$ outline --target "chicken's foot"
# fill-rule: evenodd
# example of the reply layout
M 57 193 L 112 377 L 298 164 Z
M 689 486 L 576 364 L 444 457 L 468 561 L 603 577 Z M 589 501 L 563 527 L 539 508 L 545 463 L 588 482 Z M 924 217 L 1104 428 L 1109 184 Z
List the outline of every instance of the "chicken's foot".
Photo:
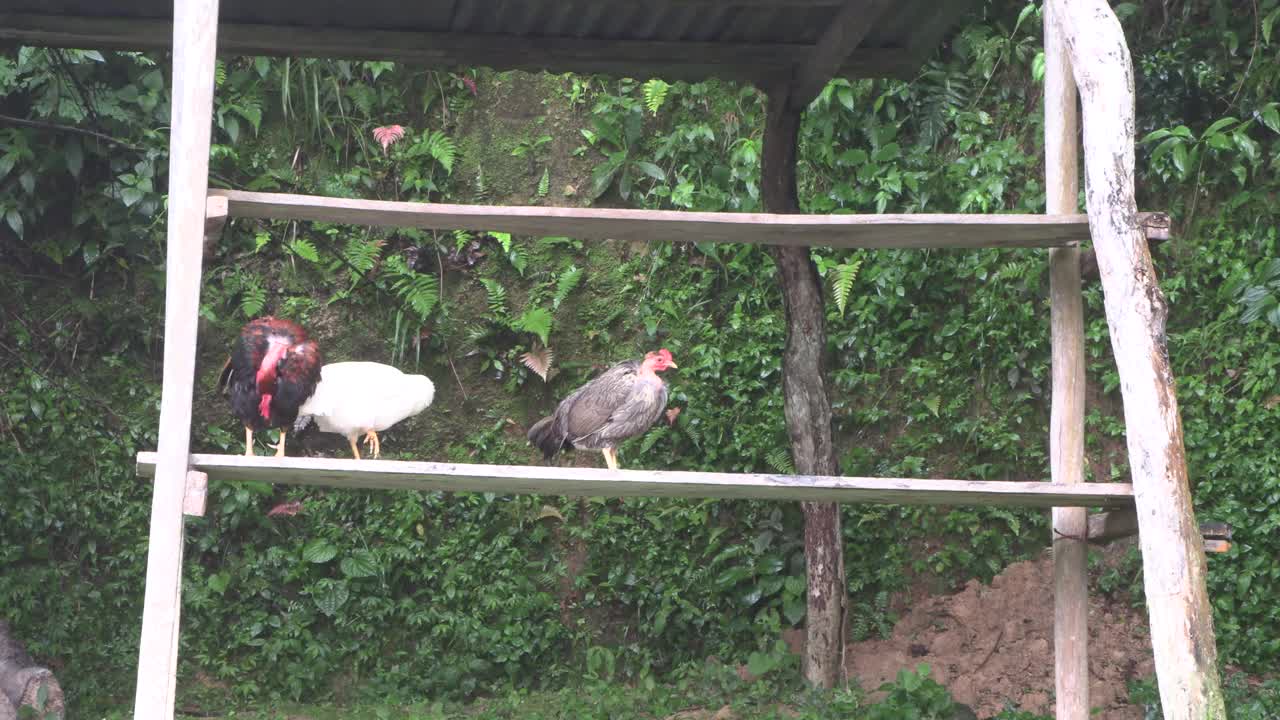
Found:
M 351 449 L 353 453 L 354 459 L 360 460 L 361 458 L 358 447 L 358 444 L 356 440 L 357 435 L 349 435 L 348 438 Z
M 253 448 L 253 431 L 249 426 L 245 426 L 245 456 L 254 457 Z
M 619 465 L 616 452 L 616 448 L 604 448 L 602 451 L 609 469 L 615 470 L 619 470 Z
M 374 459 L 380 458 L 380 441 L 375 431 L 369 430 L 365 436 L 364 441 L 371 452 Z
M 275 446 L 276 450 L 275 457 L 285 457 L 286 431 L 283 427 L 280 431 L 280 438 L 278 442 Z

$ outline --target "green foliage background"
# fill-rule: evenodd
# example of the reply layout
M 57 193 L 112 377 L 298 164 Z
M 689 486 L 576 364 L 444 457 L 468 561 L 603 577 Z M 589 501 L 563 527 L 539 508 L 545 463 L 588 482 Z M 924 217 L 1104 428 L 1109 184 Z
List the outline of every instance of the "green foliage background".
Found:
M 559 687 L 607 656 L 609 671 L 645 684 L 706 655 L 767 662 L 779 630 L 804 619 L 801 517 L 793 504 L 344 491 L 215 484 L 207 517 L 189 522 L 180 685 L 184 694 L 228 684 L 234 700 L 458 697 L 502 687 Z M 735 245 L 608 242 L 237 221 L 206 250 L 195 449 L 237 452 L 240 434 L 212 388 L 232 334 L 248 318 L 267 311 L 296 317 L 315 329 L 330 359 L 371 359 L 422 369 L 440 392 L 429 412 L 387 435 L 390 456 L 474 462 L 535 463 L 522 429 L 600 366 L 663 344 L 681 364 L 671 383 L 679 418 L 622 448 L 628 467 L 789 472 L 781 392 L 782 303 L 766 251 Z M 0 605 L 35 654 L 72 679 L 72 702 L 85 711 L 130 703 L 146 560 L 149 485 L 134 476 L 134 453 L 154 447 L 161 359 L 168 60 L 158 55 L 20 49 L 0 54 L 0 113 L 65 129 L 0 122 L 0 592 Z M 242 58 L 219 63 L 211 178 L 215 186 L 373 198 L 757 211 L 762 96 L 738 85 L 414 70 L 388 63 Z M 1171 310 L 1169 336 L 1199 517 L 1233 524 L 1235 547 L 1209 562 L 1221 658 L 1248 671 L 1272 670 L 1280 659 L 1280 509 L 1277 372 L 1280 127 L 1273 91 L 1280 83 L 1276 0 L 1260 0 L 1246 11 L 1225 0 L 1118 4 L 1138 70 L 1140 206 L 1173 213 L 1177 239 L 1154 252 Z M 841 466 L 847 474 L 1037 480 L 1047 476 L 1048 313 L 1045 253 L 1032 251 L 813 251 L 832 294 L 828 315 Z M 1039 6 L 991 1 L 970 16 L 913 81 L 832 82 L 808 111 L 802 131 L 800 199 L 809 212 L 1042 212 Z M 920 581 L 937 590 L 996 571 L 1048 544 L 1044 512 L 864 506 L 845 508 L 846 559 L 855 637 L 887 632 L 893 595 Z M 1087 286 L 1090 480 L 1125 479 L 1123 419 L 1097 281 Z M 555 355 L 548 383 L 520 358 L 547 346 Z M 384 150 L 371 130 L 401 124 L 406 136 Z M 299 515 L 268 518 L 271 506 L 301 500 Z M 345 453 L 341 444 L 310 438 L 308 452 Z

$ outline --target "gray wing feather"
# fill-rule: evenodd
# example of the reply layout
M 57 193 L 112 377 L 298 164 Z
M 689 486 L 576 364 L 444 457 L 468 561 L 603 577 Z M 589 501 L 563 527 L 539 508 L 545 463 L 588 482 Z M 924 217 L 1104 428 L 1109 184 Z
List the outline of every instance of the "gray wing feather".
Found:
M 657 420 L 666 405 L 667 391 L 665 384 L 644 382 L 638 379 L 639 361 L 629 361 L 616 365 L 569 396 L 558 406 L 556 421 L 563 435 L 577 448 L 596 449 L 613 446 L 625 439 L 644 432 Z
M 563 401 L 556 410 L 557 423 L 565 436 L 572 441 L 592 434 L 606 425 L 616 410 L 628 401 L 635 384 L 639 363 L 635 361 L 627 361 L 616 365 L 581 387 Z
M 613 445 L 631 437 L 644 433 L 658 420 L 666 406 L 668 392 L 665 385 L 638 384 L 630 400 L 618 409 L 608 423 L 594 435 L 604 444 Z

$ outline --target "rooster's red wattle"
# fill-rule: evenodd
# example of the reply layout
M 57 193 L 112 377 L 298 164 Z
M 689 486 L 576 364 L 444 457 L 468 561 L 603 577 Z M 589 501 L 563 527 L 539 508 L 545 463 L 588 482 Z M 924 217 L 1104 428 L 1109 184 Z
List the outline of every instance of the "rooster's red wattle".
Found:
M 246 455 L 252 455 L 253 431 L 280 428 L 281 435 L 276 454 L 284 457 L 286 429 L 295 421 L 300 407 L 313 393 L 320 378 L 322 359 L 317 343 L 309 339 L 305 330 L 297 323 L 284 319 L 265 317 L 251 321 L 243 327 L 219 378 L 218 389 L 227 394 L 234 415 L 244 424 L 246 432 Z

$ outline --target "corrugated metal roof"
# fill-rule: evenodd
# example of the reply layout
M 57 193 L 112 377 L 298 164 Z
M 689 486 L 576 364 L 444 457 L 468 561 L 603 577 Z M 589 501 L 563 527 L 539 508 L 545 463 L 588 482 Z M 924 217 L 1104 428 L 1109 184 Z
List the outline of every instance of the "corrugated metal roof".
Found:
M 846 0 L 379 0 L 221 0 L 221 34 L 225 51 L 310 55 L 338 53 L 509 68 L 545 67 L 552 70 L 623 71 L 693 77 L 712 75 L 745 78 L 787 72 L 816 44 Z M 154 47 L 166 44 L 166 25 L 172 18 L 172 0 L 7 0 L 0 4 L 0 38 L 43 44 L 97 43 L 97 48 Z M 964 10 L 973 4 L 971 0 L 937 3 L 930 0 L 900 0 L 879 16 L 844 69 L 844 75 L 900 75 L 914 70 Z M 392 33 L 359 44 L 362 30 Z

